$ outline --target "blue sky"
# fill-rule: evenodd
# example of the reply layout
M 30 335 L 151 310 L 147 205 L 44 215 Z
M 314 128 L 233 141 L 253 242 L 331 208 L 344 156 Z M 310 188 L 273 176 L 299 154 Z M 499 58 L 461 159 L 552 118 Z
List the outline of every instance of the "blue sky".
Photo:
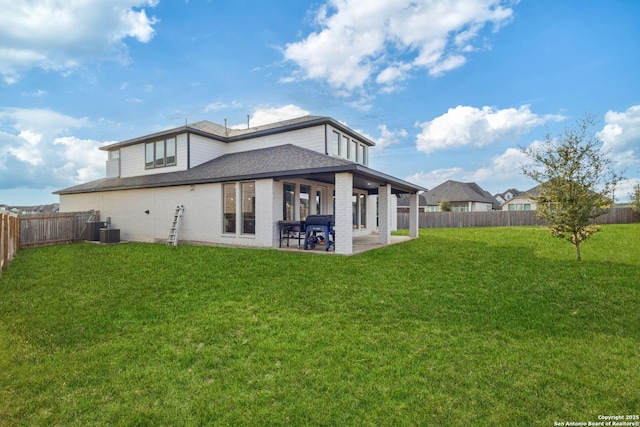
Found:
M 217 123 L 244 124 L 249 113 L 253 125 L 309 114 L 331 116 L 378 143 L 369 160 L 372 168 L 431 188 L 449 179 L 477 183 L 491 193 L 530 188 L 535 184 L 520 174 L 520 165 L 527 160 L 518 149 L 542 140 L 547 132 L 556 134 L 589 112 L 599 121 L 593 130 L 602 140 L 616 166 L 627 178 L 616 193 L 623 202 L 640 175 L 640 2 L 627 0 L 533 0 L 511 1 L 489 0 L 319 0 L 315 1 L 119 0 L 103 2 L 0 0 L 0 161 L 0 204 L 25 205 L 58 202 L 52 191 L 105 176 L 105 156 L 99 146 L 206 119 Z

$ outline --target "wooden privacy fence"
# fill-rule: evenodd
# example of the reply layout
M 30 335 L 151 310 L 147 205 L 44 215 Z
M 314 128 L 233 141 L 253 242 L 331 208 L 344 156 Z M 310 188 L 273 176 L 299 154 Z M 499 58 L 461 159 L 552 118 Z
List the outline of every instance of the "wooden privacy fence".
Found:
M 536 211 L 488 211 L 484 212 L 419 212 L 419 228 L 448 228 L 481 227 L 522 226 L 543 225 L 545 222 L 537 218 Z M 608 213 L 597 218 L 595 223 L 600 224 L 615 224 L 630 223 L 634 222 L 634 216 L 631 208 L 624 207 L 611 209 Z M 397 215 L 397 223 L 398 229 L 409 229 L 409 213 L 400 211 Z
M 86 212 L 70 212 L 46 214 L 26 215 L 20 217 L 20 249 L 25 248 L 29 248 L 67 243 L 85 239 L 85 231 L 89 220 L 99 220 L 99 211 L 88 211 Z
M 0 212 L 0 278 L 2 274 L 2 270 L 6 269 L 11 261 L 12 261 L 19 248 L 19 235 L 20 229 L 18 216 L 12 213 L 8 213 Z

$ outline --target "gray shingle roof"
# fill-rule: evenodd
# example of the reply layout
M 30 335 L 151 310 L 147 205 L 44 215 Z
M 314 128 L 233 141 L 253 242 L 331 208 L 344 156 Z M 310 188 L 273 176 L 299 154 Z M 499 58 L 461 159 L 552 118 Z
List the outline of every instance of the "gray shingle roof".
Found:
M 534 196 L 539 196 L 540 192 L 540 185 L 537 185 L 527 190 L 521 195 L 528 197 L 529 195 Z
M 289 127 L 300 124 L 306 124 L 310 122 L 319 121 L 329 119 L 328 117 L 307 115 L 305 116 L 278 122 L 247 128 L 235 128 L 227 127 L 205 120 L 191 124 L 192 128 L 197 129 L 223 137 L 227 137 L 231 138 L 239 136 L 262 132 L 269 130 Z
M 497 200 L 489 193 L 473 182 L 469 183 L 465 183 L 449 180 L 424 193 L 429 206 L 437 206 L 441 201 L 445 200 L 451 202 L 476 202 L 489 203 L 498 205 Z
M 400 207 L 409 207 L 409 194 L 400 194 L 398 195 L 397 206 Z M 418 198 L 419 204 L 419 206 L 427 206 L 427 202 L 425 197 L 424 194 L 420 194 Z
M 514 188 L 511 188 L 503 192 L 495 194 L 494 197 L 498 197 L 499 196 L 506 200 L 507 200 L 506 196 L 509 192 L 514 197 L 523 194 L 523 192 Z
M 332 177 L 322 177 L 330 183 L 335 172 L 352 172 L 363 180 L 370 179 L 389 183 L 404 191 L 420 191 L 425 189 L 350 161 L 289 144 L 272 147 L 225 155 L 184 171 L 171 172 L 123 178 L 105 178 L 57 191 L 53 194 L 68 194 L 141 188 L 158 187 L 267 178 L 320 175 L 329 173 Z
M 310 115 L 306 116 L 249 128 L 241 129 L 236 129 L 218 124 L 205 120 L 147 135 L 100 147 L 101 150 L 107 151 L 111 149 L 118 148 L 139 143 L 145 141 L 169 137 L 188 132 L 199 134 L 215 139 L 226 142 L 232 142 L 277 133 L 286 132 L 301 128 L 328 124 L 339 129 L 343 132 L 352 136 L 371 146 L 375 146 L 374 142 L 357 133 L 343 124 L 338 122 L 330 117 Z

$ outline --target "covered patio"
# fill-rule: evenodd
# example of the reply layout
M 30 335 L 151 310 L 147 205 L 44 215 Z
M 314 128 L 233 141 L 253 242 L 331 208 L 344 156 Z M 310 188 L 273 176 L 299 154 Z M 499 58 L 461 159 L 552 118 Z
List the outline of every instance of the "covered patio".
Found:
M 392 235 L 387 243 L 383 244 L 378 242 L 378 235 L 374 234 L 355 236 L 352 239 L 352 252 L 348 255 L 354 255 L 391 245 L 407 242 L 414 239 L 415 237 Z M 291 243 L 289 247 L 285 246 L 278 248 L 280 251 L 289 252 L 309 253 L 314 254 L 336 254 L 335 250 L 325 251 L 323 244 L 311 249 L 304 250 L 304 236 L 301 241 L 300 249 L 298 248 L 297 239 L 291 239 Z
M 283 181 L 294 178 L 328 185 L 333 191 L 333 200 L 332 207 L 326 206 L 320 214 L 333 215 L 333 228 L 336 238 L 331 251 L 337 254 L 350 255 L 412 238 L 418 238 L 418 218 L 419 214 L 418 197 L 419 192 L 425 190 L 419 186 L 351 162 L 335 164 L 338 160 L 325 156 L 316 168 L 306 170 L 302 173 L 289 173 L 275 178 L 276 181 Z M 391 232 L 395 230 L 397 210 L 395 199 L 400 194 L 409 194 L 409 237 L 392 236 Z M 367 228 L 361 228 L 358 218 L 362 211 L 356 212 L 356 203 L 353 199 L 357 193 L 375 198 L 366 203 L 368 213 Z M 304 222 L 304 217 L 299 214 L 296 205 L 293 218 L 285 218 L 285 221 L 292 221 Z M 280 228 L 276 223 L 275 235 L 280 236 Z M 346 235 L 350 238 L 339 238 Z

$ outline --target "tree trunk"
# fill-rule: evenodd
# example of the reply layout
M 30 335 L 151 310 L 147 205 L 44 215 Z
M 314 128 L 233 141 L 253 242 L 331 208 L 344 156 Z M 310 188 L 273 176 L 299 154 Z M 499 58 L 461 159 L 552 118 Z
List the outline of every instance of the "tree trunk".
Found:
M 580 246 L 581 242 L 578 239 L 577 235 L 574 233 L 573 237 L 574 241 L 574 244 L 576 249 L 577 261 L 581 261 L 581 255 Z

